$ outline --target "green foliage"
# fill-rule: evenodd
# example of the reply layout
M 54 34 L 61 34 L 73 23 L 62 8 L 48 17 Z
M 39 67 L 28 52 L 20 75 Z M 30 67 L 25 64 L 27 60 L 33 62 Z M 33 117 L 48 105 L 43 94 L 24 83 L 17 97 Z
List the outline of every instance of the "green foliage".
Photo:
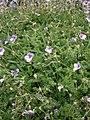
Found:
M 5 74 L 5 81 L 2 83 L 0 83 L 0 109 L 1 107 L 0 118 L 2 120 L 44 120 L 42 119 L 49 120 L 83 120 L 87 119 L 89 120 L 90 116 L 90 107 L 89 109 L 90 104 L 86 101 L 86 96 L 90 97 L 90 32 L 89 34 L 90 27 L 89 23 L 85 19 L 83 12 L 78 11 L 74 9 L 75 14 L 72 13 L 72 11 L 64 11 L 60 12 L 54 11 L 46 11 L 39 9 L 33 11 L 28 8 L 19 9 L 5 12 L 0 14 L 1 21 L 0 24 L 0 38 L 2 41 L 2 43 L 0 43 L 0 47 L 2 47 L 6 50 L 3 56 L 0 56 L 0 80 Z M 34 57 L 30 63 L 25 63 L 24 56 L 29 52 L 34 52 Z M 6 38 L 10 39 L 13 34 L 17 35 L 17 39 L 14 44 L 9 43 L 5 45 L 4 41 Z M 78 62 L 79 61 L 81 65 L 81 69 L 77 71 L 73 72 L 73 65 Z M 14 70 L 18 67 L 20 71 L 17 76 L 13 77 L 10 72 L 13 68 Z M 30 110 L 28 109 L 36 111 L 34 115 L 24 115 L 23 112 L 25 110 Z M 46 46 L 52 46 L 53 50 L 51 54 L 46 53 L 45 50 Z M 87 35 L 86 40 L 82 40 L 78 37 L 81 32 Z M 77 38 L 77 42 L 72 42 L 71 38 L 74 36 Z M 63 88 L 60 92 L 57 87 L 63 84 Z M 35 13 L 36 12 L 40 13 L 40 16 L 36 16 Z M 45 27 L 49 27 L 47 31 L 44 30 Z M 17 104 L 14 106 L 11 104 L 13 103 Z M 57 112 L 53 111 L 57 108 Z

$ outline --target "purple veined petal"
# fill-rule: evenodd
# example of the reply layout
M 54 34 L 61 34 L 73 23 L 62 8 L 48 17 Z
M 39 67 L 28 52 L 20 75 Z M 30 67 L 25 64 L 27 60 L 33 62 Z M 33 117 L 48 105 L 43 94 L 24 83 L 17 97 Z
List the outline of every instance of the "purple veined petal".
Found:
M 39 13 L 35 13 L 35 15 L 39 17 L 41 15 Z
M 0 55 L 3 55 L 5 51 L 5 49 L 1 47 L 0 48 Z
M 75 62 L 74 67 L 79 68 L 80 68 L 80 63 L 78 63 L 80 62 L 76 63 Z
M 19 71 L 18 67 L 16 70 L 11 70 L 11 74 L 12 76 L 16 76 Z
M 12 35 L 11 39 L 10 37 L 10 42 L 13 43 L 16 41 L 17 37 L 16 35 Z
M 74 37 L 72 37 L 72 41 L 75 42 L 76 42 L 76 38 Z
M 34 114 L 34 111 L 30 110 L 26 110 L 22 113 L 25 114 L 30 115 Z
M 79 34 L 80 39 L 85 39 L 86 37 L 86 35 L 81 33 L 80 36 Z
M 89 22 L 90 22 L 90 16 L 87 16 L 86 20 Z
M 76 71 L 80 69 L 81 67 L 80 63 L 78 62 L 73 64 L 75 65 L 74 66 L 73 71 Z
M 46 46 L 45 51 L 50 54 L 51 53 L 52 53 L 53 48 L 50 46 Z
M 14 70 L 11 70 L 11 75 L 14 76 L 18 73 Z
M 24 58 L 26 62 L 31 62 L 31 61 L 34 56 L 34 54 L 30 52 L 28 53 L 27 54 Z

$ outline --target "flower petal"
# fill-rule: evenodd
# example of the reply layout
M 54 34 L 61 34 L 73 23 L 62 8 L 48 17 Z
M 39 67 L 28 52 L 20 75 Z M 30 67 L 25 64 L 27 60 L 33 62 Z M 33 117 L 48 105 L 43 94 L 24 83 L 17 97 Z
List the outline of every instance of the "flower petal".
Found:
M 0 55 L 3 55 L 5 50 L 4 48 L 0 47 Z
M 30 110 L 26 110 L 22 113 L 25 114 L 29 115 L 34 114 L 34 111 Z

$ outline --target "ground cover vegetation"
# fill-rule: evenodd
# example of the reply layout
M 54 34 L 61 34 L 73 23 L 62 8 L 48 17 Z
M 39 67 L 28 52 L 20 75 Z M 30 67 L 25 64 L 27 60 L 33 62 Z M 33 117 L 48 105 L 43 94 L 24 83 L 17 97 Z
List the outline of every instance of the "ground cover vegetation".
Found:
M 61 10 L 42 6 L 43 7 L 32 8 L 23 6 L 16 9 L 12 9 L 7 8 L 7 10 L 3 10 L 0 14 L 0 110 L 0 120 L 90 120 L 90 18 L 88 12 L 84 13 L 83 8 L 82 10 L 78 4 L 76 7 L 69 7 L 67 4 L 67 7 Z

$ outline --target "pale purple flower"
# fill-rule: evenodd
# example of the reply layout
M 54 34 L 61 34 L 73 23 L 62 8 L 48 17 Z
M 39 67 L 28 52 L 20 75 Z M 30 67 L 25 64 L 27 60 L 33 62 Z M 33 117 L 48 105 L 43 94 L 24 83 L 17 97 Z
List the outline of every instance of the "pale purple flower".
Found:
M 0 40 L 0 43 L 2 43 L 2 40 Z
M 86 7 L 87 6 L 89 2 L 87 1 L 89 0 L 84 0 L 83 3 Z
M 80 63 L 78 62 L 73 64 L 75 65 L 74 66 L 73 71 L 76 71 L 80 69 L 81 67 Z
M 57 107 L 55 110 L 54 108 L 54 113 L 57 113 L 58 111 Z
M 16 35 L 12 35 L 11 39 L 10 37 L 10 42 L 13 43 L 16 41 L 17 37 Z
M 11 75 L 14 76 L 19 75 L 17 74 L 19 71 L 18 67 L 16 70 L 11 70 Z
M 5 51 L 5 49 L 1 47 L 0 48 L 0 55 L 3 55 Z
M 86 37 L 86 35 L 81 33 L 80 36 L 79 34 L 80 39 L 85 39 Z
M 30 110 L 26 110 L 22 113 L 25 114 L 30 115 L 34 114 L 34 111 Z
M 75 42 L 76 42 L 76 38 L 74 37 L 72 37 L 72 41 Z
M 45 26 L 44 31 L 48 31 L 48 27 L 46 27 Z
M 34 54 L 30 52 L 28 53 L 27 54 L 24 58 L 26 61 L 27 62 L 31 62 L 31 61 L 34 56 Z
M 63 86 L 61 85 L 62 86 L 58 86 L 59 93 L 63 88 Z
M 89 23 L 90 21 L 90 16 L 86 16 L 88 17 L 86 18 Z
M 45 51 L 50 54 L 51 53 L 52 53 L 53 48 L 50 46 L 46 46 Z
M 41 15 L 39 13 L 35 13 L 35 15 L 39 17 Z

